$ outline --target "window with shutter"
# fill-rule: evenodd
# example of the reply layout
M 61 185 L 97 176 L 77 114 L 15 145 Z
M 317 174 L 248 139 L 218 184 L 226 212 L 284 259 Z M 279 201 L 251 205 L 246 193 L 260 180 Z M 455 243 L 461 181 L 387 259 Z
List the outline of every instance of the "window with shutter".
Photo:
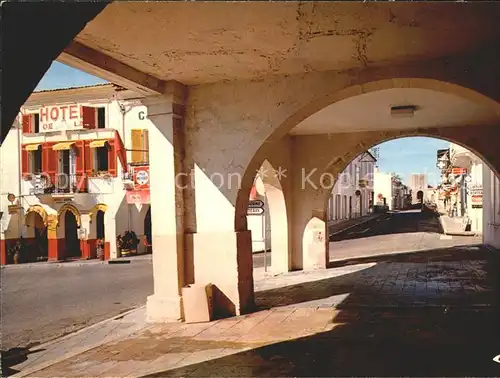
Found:
M 84 141 L 84 170 L 87 176 L 91 176 L 94 168 L 93 159 L 93 154 L 92 150 L 90 147 L 91 140 L 86 140 L 88 141 Z
M 76 157 L 75 155 L 76 161 L 75 167 L 76 179 L 76 188 L 78 192 L 86 192 L 87 184 L 87 178 L 85 172 L 85 145 L 84 141 L 76 141 L 74 146 Z
M 144 153 L 143 154 L 143 162 L 149 164 L 149 131 L 146 129 L 145 128 L 142 132 L 143 146 Z
M 22 129 L 23 133 L 32 133 L 33 119 L 33 115 L 31 114 L 26 114 L 22 115 Z
M 25 146 L 22 147 L 21 157 L 22 173 L 23 177 L 28 175 L 30 173 L 29 158 L 29 150 L 28 152 L 25 148 Z
M 42 148 L 40 147 L 36 150 L 31 152 L 32 169 L 32 173 L 39 174 L 43 172 L 42 163 Z
M 84 128 L 90 129 L 94 129 L 96 128 L 97 118 L 97 108 L 91 107 L 81 106 L 80 112 L 81 111 L 82 124 Z
M 56 176 L 58 172 L 59 166 L 59 159 L 58 152 L 60 151 L 53 150 L 52 146 L 53 148 L 54 143 L 48 143 L 47 164 L 47 173 L 50 179 L 52 184 L 56 184 Z
M 142 151 L 143 147 L 142 134 L 142 130 L 140 129 L 132 129 L 131 132 L 132 148 L 131 159 L 132 163 L 140 163 L 142 159 Z
M 106 126 L 106 117 L 105 107 L 101 107 L 97 108 L 97 127 L 100 128 L 105 128 Z
M 117 175 L 117 159 L 116 148 L 116 144 L 115 140 L 111 140 L 107 143 L 109 144 L 108 155 L 108 171 L 110 175 L 115 176 Z
M 40 118 L 39 113 L 35 113 L 37 114 L 34 114 L 33 123 L 33 132 L 35 133 L 39 133 L 40 131 Z

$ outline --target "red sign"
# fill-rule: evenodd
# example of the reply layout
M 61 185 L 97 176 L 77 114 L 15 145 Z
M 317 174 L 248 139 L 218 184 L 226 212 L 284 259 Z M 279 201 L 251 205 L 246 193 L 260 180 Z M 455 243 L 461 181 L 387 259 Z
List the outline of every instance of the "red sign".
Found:
M 135 191 L 127 191 L 126 194 L 126 199 L 128 204 L 150 204 L 150 191 L 148 190 L 139 190 Z
M 134 167 L 133 173 L 134 181 L 134 186 L 136 190 L 140 190 L 149 189 L 150 185 L 149 166 L 136 166 L 138 167 Z
M 459 175 L 468 173 L 466 168 L 458 168 L 454 167 L 456 168 L 452 168 L 451 173 L 455 175 Z
M 473 204 L 475 204 L 482 203 L 483 197 L 478 195 L 476 196 L 473 195 L 471 198 Z

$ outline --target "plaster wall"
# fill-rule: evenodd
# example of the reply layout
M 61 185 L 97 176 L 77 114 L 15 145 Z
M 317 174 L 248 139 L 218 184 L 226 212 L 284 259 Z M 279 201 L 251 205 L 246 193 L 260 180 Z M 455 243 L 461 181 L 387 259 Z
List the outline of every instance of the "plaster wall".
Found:
M 497 176 L 485 165 L 483 165 L 483 242 L 495 248 L 500 249 L 500 182 Z

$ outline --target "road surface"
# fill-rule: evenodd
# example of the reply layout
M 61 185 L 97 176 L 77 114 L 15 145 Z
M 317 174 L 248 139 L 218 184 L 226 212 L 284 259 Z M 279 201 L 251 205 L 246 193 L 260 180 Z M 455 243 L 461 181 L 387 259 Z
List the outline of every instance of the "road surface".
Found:
M 2 269 L 2 350 L 7 350 L 13 347 L 24 347 L 31 343 L 44 342 L 108 318 L 127 310 L 144 304 L 147 296 L 153 293 L 152 264 L 150 259 L 142 259 L 129 264 L 110 265 L 106 264 L 90 264 L 59 267 L 54 265 L 49 265 L 30 267 L 26 266 Z
M 418 210 L 408 210 L 410 211 L 393 212 L 385 214 L 380 217 L 356 226 L 330 237 L 330 261 L 355 257 L 371 256 L 380 254 L 450 247 L 460 245 L 480 244 L 482 241 L 481 237 L 465 236 L 448 236 L 444 235 L 438 216 L 432 213 L 422 212 Z
M 91 264 L 60 267 L 49 265 L 30 267 L 26 266 L 2 269 L 2 351 L 15 347 L 24 347 L 32 343 L 42 343 L 119 314 L 129 309 L 145 304 L 147 296 L 153 294 L 152 261 L 146 258 L 124 265 Z M 481 243 L 481 238 L 463 237 L 444 238 L 440 233 L 439 220 L 416 211 L 389 214 L 376 221 L 372 221 L 356 227 L 335 236 L 335 242 L 330 243 L 330 261 L 394 252 L 446 247 L 456 245 Z M 254 267 L 263 272 L 264 260 L 264 253 L 254 254 Z M 268 267 L 271 261 L 270 251 L 267 255 Z

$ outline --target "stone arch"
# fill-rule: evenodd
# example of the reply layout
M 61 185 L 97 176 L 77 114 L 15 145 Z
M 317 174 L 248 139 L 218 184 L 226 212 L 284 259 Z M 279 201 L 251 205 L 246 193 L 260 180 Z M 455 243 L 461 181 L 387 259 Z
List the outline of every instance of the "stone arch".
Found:
M 79 211 L 75 206 L 68 204 L 64 204 L 58 211 L 57 215 L 58 221 L 58 223 L 61 223 L 61 215 L 65 213 L 67 211 L 71 212 L 75 217 L 77 224 L 78 227 L 82 226 L 81 225 L 81 215 Z
M 265 160 L 262 165 L 263 172 L 268 172 L 260 178 L 263 184 L 269 210 L 270 223 L 271 227 L 271 268 L 273 272 L 286 272 L 290 270 L 291 266 L 291 262 L 289 234 L 289 218 L 286 205 L 285 190 L 278 176 L 274 175 L 275 169 L 268 160 Z
M 42 206 L 38 205 L 32 205 L 34 206 L 30 206 L 26 212 L 24 217 L 24 221 L 25 225 L 30 226 L 28 223 L 29 223 L 31 214 L 34 213 L 38 214 L 40 216 L 42 220 L 44 225 L 47 226 L 48 224 L 48 219 L 49 217 L 47 212 Z
M 98 211 L 103 211 L 105 214 L 108 209 L 108 207 L 106 204 L 100 203 L 95 205 L 94 205 L 90 211 L 89 212 L 90 221 L 92 222 L 93 217 L 97 214 Z
M 499 156 L 495 157 L 491 155 L 489 158 L 478 152 L 478 147 L 461 139 L 452 136 L 454 127 L 446 127 L 445 133 L 447 130 L 449 135 L 445 135 L 437 129 L 419 129 L 399 131 L 383 132 L 384 133 L 376 132 L 363 133 L 358 140 L 354 140 L 344 145 L 344 155 L 335 159 L 326 167 L 323 174 L 334 175 L 335 183 L 338 178 L 338 174 L 344 170 L 349 165 L 352 160 L 365 151 L 379 144 L 393 140 L 411 137 L 425 137 L 443 140 L 449 142 L 454 143 L 470 151 L 482 160 L 494 173 L 498 177 L 500 177 L 499 170 L 500 166 L 500 152 L 496 152 Z M 321 195 L 321 206 L 328 207 L 329 190 L 325 190 Z M 500 130 L 496 130 L 496 134 L 488 133 L 495 139 L 494 135 L 500 136 Z M 487 151 L 494 154 L 496 147 L 491 146 L 492 151 Z
M 451 94 L 493 107 L 498 114 L 500 114 L 500 104 L 497 100 L 487 96 L 472 88 L 474 82 L 468 83 L 468 79 L 461 82 L 452 76 L 444 67 L 436 68 L 436 72 L 423 77 L 421 67 L 407 67 L 397 70 L 393 68 L 378 72 L 370 70 L 365 73 L 346 79 L 332 91 L 318 91 L 319 95 L 315 99 L 313 94 L 310 101 L 299 107 L 283 117 L 281 122 L 262 143 L 250 160 L 242 179 L 235 203 L 235 231 L 241 231 L 246 229 L 246 210 L 249 194 L 252 184 L 255 170 L 260 167 L 272 148 L 274 143 L 280 140 L 302 121 L 322 109 L 336 102 L 362 94 L 388 89 L 399 88 L 412 88 L 427 89 Z M 475 153 L 473 147 L 466 147 Z M 402 77 L 394 77 L 395 73 Z M 483 159 L 486 163 L 489 159 Z

